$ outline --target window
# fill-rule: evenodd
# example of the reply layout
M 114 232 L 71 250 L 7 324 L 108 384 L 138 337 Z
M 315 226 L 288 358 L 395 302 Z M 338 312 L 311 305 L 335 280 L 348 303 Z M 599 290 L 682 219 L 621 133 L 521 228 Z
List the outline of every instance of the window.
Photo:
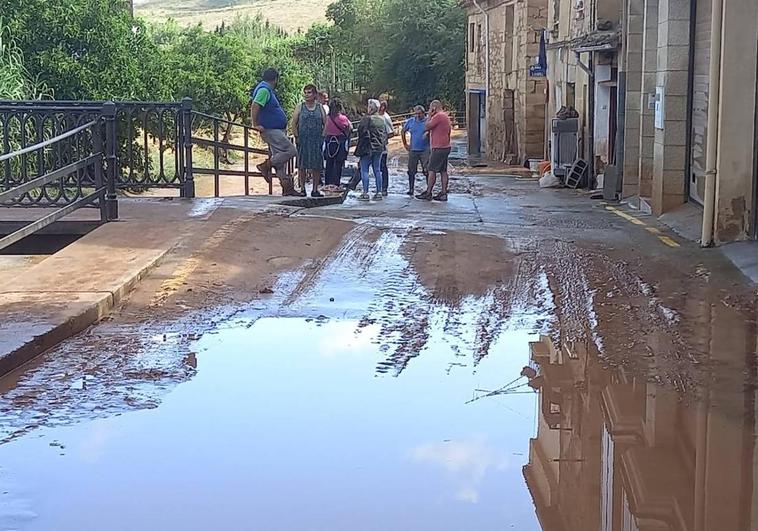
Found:
M 477 45 L 477 50 L 478 52 L 482 45 L 482 26 L 481 24 L 477 24 L 477 41 L 476 39 Z
M 469 33 L 469 49 L 471 53 L 475 52 L 475 23 L 471 22 L 469 25 L 470 28 Z

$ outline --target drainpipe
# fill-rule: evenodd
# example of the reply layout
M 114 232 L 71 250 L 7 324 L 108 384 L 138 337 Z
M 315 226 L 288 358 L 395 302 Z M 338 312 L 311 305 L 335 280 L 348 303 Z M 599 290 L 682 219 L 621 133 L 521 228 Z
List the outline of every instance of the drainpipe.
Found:
M 578 66 L 587 74 L 589 80 L 588 93 L 588 137 L 587 141 L 588 145 L 588 189 L 592 189 L 594 184 L 595 162 L 594 130 L 595 124 L 595 83 L 594 60 L 594 52 L 590 52 L 589 64 L 587 65 L 581 61 L 581 52 L 575 52 Z
M 480 13 L 484 16 L 485 26 L 485 105 L 485 115 L 487 121 L 490 117 L 490 37 L 490 22 L 489 13 L 481 7 L 478 0 L 472 0 L 474 5 Z M 485 142 L 489 139 L 485 138 Z
M 617 113 L 616 134 L 614 150 L 614 165 L 616 166 L 617 182 L 617 188 L 621 189 L 619 200 L 623 195 L 624 166 L 625 154 L 625 136 L 626 114 L 625 110 L 627 95 L 626 76 L 628 44 L 627 39 L 622 39 L 623 44 L 621 48 L 617 53 L 618 62 L 617 79 Z M 623 34 L 628 38 L 628 3 L 624 2 L 621 25 L 623 29 Z
M 714 225 L 716 205 L 717 172 L 718 152 L 719 126 L 720 87 L 723 7 L 723 0 L 713 0 L 712 7 L 712 22 L 711 29 L 709 87 L 706 166 L 705 199 L 701 240 L 701 247 L 708 247 L 712 245 L 714 240 Z

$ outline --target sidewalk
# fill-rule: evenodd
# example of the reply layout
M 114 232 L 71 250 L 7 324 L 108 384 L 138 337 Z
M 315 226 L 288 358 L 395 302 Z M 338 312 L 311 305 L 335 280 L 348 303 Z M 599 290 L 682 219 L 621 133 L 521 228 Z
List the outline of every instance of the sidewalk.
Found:
M 58 343 L 102 319 L 169 253 L 180 246 L 198 244 L 207 233 L 240 216 L 268 212 L 292 213 L 301 208 L 320 205 L 317 200 L 274 197 L 249 197 L 245 198 L 202 198 L 193 200 L 165 199 L 126 199 L 120 201 L 120 221 L 103 225 L 60 251 L 36 264 L 26 264 L 21 274 L 9 276 L 0 282 L 0 308 L 3 318 L 0 328 L 0 376 L 9 373 Z M 323 198 L 323 205 L 341 202 L 340 198 Z

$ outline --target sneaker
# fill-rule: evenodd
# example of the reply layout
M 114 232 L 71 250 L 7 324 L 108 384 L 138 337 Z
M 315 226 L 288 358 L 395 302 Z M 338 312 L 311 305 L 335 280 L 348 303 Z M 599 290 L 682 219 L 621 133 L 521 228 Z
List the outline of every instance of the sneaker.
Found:
M 358 199 L 362 201 L 369 201 L 370 197 L 368 193 L 364 192 L 362 192 Z
M 413 189 L 409 189 L 409 191 L 405 194 L 411 197 L 415 196 L 414 195 L 414 191 Z
M 324 197 L 323 193 L 317 190 L 313 190 L 311 194 L 311 197 L 314 198 L 319 198 Z
M 307 192 L 304 190 L 298 190 L 300 191 L 295 191 L 294 194 L 295 195 L 298 197 L 307 197 Z
M 261 172 L 263 176 L 265 181 L 270 185 L 272 181 L 270 159 L 268 159 L 262 163 L 257 165 L 256 168 Z
M 415 198 L 422 200 L 431 201 L 432 199 L 432 195 L 428 192 L 424 192 L 415 196 L 417 197 Z
M 447 193 L 443 193 L 441 192 L 433 197 L 433 198 L 435 201 L 446 202 L 448 201 L 448 198 Z
M 373 199 L 376 201 L 382 201 L 383 199 L 383 194 L 378 192 L 375 195 L 374 193 Z
M 388 192 L 386 191 L 382 191 L 382 196 L 386 197 L 388 196 Z

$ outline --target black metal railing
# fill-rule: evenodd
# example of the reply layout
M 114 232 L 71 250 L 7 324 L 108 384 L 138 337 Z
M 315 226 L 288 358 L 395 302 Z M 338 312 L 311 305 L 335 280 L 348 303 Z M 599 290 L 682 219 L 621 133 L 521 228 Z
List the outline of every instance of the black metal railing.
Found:
M 0 250 L 5 248 L 42 229 L 81 208 L 91 206 L 99 208 L 102 222 L 118 219 L 118 209 L 115 184 L 116 162 L 115 105 L 111 103 L 103 106 L 96 117 L 40 142 L 11 151 L 7 148 L 18 141 L 8 135 L 4 136 L 4 147 L 9 151 L 0 156 L 3 171 L 0 178 L 0 206 L 40 206 L 53 207 L 53 211 L 0 239 Z M 49 135 L 63 125 L 64 120 L 50 122 Z M 18 131 L 19 139 L 25 134 Z
M 227 120 L 220 117 L 199 112 L 191 111 L 191 136 L 188 150 L 190 154 L 187 162 L 189 179 L 194 182 L 194 175 L 208 175 L 214 177 L 214 196 L 219 197 L 221 193 L 221 177 L 226 176 L 239 177 L 243 179 L 244 185 L 244 195 L 249 195 L 251 190 L 250 183 L 250 178 L 262 178 L 263 174 L 251 162 L 251 156 L 268 157 L 270 150 L 251 146 L 251 139 L 257 137 L 258 133 L 251 127 L 244 124 Z M 211 152 L 212 160 L 212 167 L 199 166 L 192 154 L 192 148 L 195 144 Z M 233 169 L 222 167 L 222 161 L 227 165 L 231 164 L 230 153 L 238 153 L 242 155 L 242 169 Z M 240 135 L 233 133 L 241 131 L 242 145 L 234 143 L 233 138 Z M 269 181 L 268 186 L 269 194 L 273 194 L 273 183 Z M 294 171 L 293 163 L 291 162 L 290 172 Z M 210 138 L 199 135 L 205 132 Z
M 5 154 L 0 162 L 0 191 L 6 192 L 99 153 L 92 127 L 84 128 L 76 135 L 66 135 L 71 131 L 99 119 L 110 132 L 106 138 L 114 145 L 108 151 L 106 166 L 112 179 L 105 181 L 114 189 L 109 194 L 115 202 L 116 190 L 178 189 L 182 197 L 194 197 L 196 193 L 195 175 L 212 176 L 214 196 L 221 195 L 221 177 L 238 177 L 244 184 L 244 195 L 250 194 L 250 178 L 263 178 L 253 163 L 254 159 L 268 156 L 268 150 L 251 144 L 259 136 L 250 126 L 192 110 L 192 99 L 187 98 L 179 102 L 87 102 L 65 101 L 0 101 L 0 153 Z M 78 170 L 86 176 L 76 180 L 69 174 L 65 183 L 56 178 L 40 187 L 31 187 L 27 192 L 5 199 L 15 205 L 45 207 L 71 204 L 90 194 L 94 177 L 94 166 L 88 165 Z M 413 113 L 392 115 L 393 125 L 398 129 Z M 465 128 L 465 115 L 452 114 L 455 125 Z M 54 143 L 41 150 L 38 146 L 54 139 Z M 294 159 L 287 170 L 292 174 L 297 163 Z M 355 139 L 358 122 L 353 122 L 353 143 Z M 24 154 L 11 157 L 5 156 L 20 151 Z M 269 182 L 268 193 L 273 193 L 273 185 Z M 204 150 L 193 152 L 194 145 Z M 232 163 L 240 154 L 243 160 Z
M 154 188 L 178 188 L 184 196 L 187 192 L 185 183 L 187 151 L 184 147 L 188 121 L 192 106 L 191 99 L 180 102 L 115 102 L 116 150 L 117 158 L 116 189 L 143 190 Z M 101 116 L 106 102 L 48 101 L 0 101 L 0 139 L 3 154 L 43 142 L 77 126 Z M 12 177 L 7 163 L 0 171 L 0 179 L 7 181 L 12 178 L 24 179 L 35 171 L 38 164 L 35 160 L 28 158 L 20 162 L 19 173 Z M 66 142 L 57 147 L 57 156 L 61 159 L 72 159 L 81 147 Z M 50 203 L 50 198 L 42 196 L 36 203 L 44 207 Z

